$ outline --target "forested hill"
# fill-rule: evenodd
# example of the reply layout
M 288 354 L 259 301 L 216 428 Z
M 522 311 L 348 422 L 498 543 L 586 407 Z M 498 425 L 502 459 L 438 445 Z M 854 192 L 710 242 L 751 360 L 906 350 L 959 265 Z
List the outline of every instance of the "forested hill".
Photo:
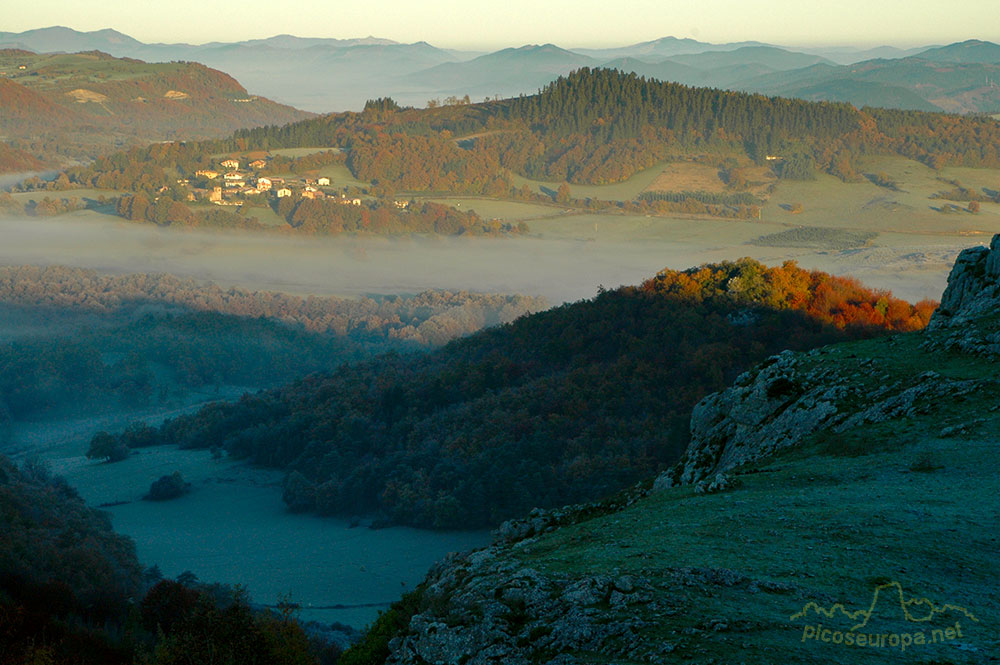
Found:
M 689 409 L 706 394 L 721 389 L 739 372 L 781 349 L 805 349 L 840 340 L 924 327 L 934 306 L 931 302 L 913 306 L 845 279 L 800 269 L 791 263 L 773 269 L 748 259 L 681 272 L 665 271 L 640 286 L 603 292 L 593 299 L 553 309 L 449 344 L 439 351 L 419 356 L 388 356 L 306 379 L 287 387 L 204 408 L 200 413 L 166 422 L 157 432 L 133 427 L 120 437 L 129 446 L 171 443 L 187 447 L 223 446 L 232 456 L 289 470 L 284 499 L 293 510 L 314 510 L 322 514 L 378 514 L 383 522 L 439 527 L 473 527 L 493 524 L 537 506 L 562 505 L 601 497 L 649 476 L 677 459 L 687 443 Z
M 294 161 L 271 154 L 269 171 L 315 174 L 320 166 L 342 162 L 370 196 L 366 208 L 349 214 L 335 201 L 320 202 L 295 196 L 270 204 L 293 230 L 318 233 L 367 232 L 506 233 L 524 229 L 497 227 L 472 215 L 439 209 L 398 210 L 395 197 L 427 193 L 462 193 L 547 203 L 555 202 L 589 210 L 613 209 L 634 214 L 698 213 L 733 218 L 757 218 L 762 198 L 750 176 L 756 166 L 768 166 L 767 179 L 808 180 L 823 170 L 849 183 L 863 180 L 859 157 L 873 154 L 902 155 L 938 168 L 949 165 L 1000 168 L 1000 123 L 991 118 L 852 107 L 844 103 L 811 102 L 665 83 L 614 70 L 581 69 L 548 85 L 536 95 L 474 104 L 461 103 L 424 109 L 402 108 L 390 99 L 371 99 L 363 112 L 334 114 L 285 125 L 244 129 L 223 140 L 153 145 L 122 152 L 70 170 L 53 183 L 35 183 L 32 187 L 114 189 L 143 195 L 125 203 L 158 199 L 159 209 L 125 205 L 118 214 L 157 223 L 208 224 L 260 229 L 255 219 L 204 220 L 171 203 L 187 204 L 194 193 L 182 182 L 202 183 L 198 172 L 218 167 L 218 155 L 226 154 L 246 163 L 276 149 L 309 148 L 318 152 Z M 515 176 L 548 182 L 604 184 L 622 181 L 658 163 L 695 161 L 717 167 L 726 187 L 725 193 L 674 192 L 675 201 L 639 198 L 631 201 L 571 200 L 569 185 L 549 195 L 537 192 Z M 233 217 L 214 210 L 215 217 Z
M 801 178 L 820 168 L 849 180 L 858 177 L 852 160 L 861 153 L 898 153 L 938 167 L 949 165 L 1000 167 L 1000 126 L 991 118 L 881 109 L 857 109 L 846 103 L 814 102 L 687 86 L 653 80 L 616 70 L 583 68 L 550 84 L 537 94 L 505 100 L 423 109 L 399 109 L 384 100 L 369 104 L 364 113 L 335 114 L 285 126 L 238 131 L 226 145 L 232 150 L 327 145 L 353 149 L 349 164 L 355 174 L 406 189 L 435 188 L 448 181 L 461 188 L 488 192 L 500 168 L 530 177 L 593 184 L 619 181 L 664 159 L 709 155 L 721 162 L 728 158 L 766 164 L 771 156 L 784 177 Z M 424 184 L 400 165 L 423 157 L 442 167 L 440 173 Z M 452 139 L 464 136 L 472 137 L 464 143 Z

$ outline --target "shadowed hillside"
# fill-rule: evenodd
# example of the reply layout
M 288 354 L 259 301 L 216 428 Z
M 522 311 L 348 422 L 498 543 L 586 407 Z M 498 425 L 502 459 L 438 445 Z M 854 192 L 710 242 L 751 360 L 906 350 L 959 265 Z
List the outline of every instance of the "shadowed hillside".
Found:
M 593 299 L 531 316 L 453 343 L 435 353 L 410 357 L 388 356 L 226 404 L 213 404 L 195 415 L 166 422 L 151 440 L 120 436 L 126 446 L 166 443 L 195 448 L 222 445 L 232 456 L 289 470 L 284 499 L 291 509 L 337 515 L 376 513 L 386 522 L 438 527 L 469 527 L 493 524 L 531 509 L 592 499 L 620 489 L 675 461 L 687 443 L 688 410 L 702 396 L 727 384 L 739 371 L 783 348 L 804 349 L 838 340 L 923 328 L 934 304 L 911 305 L 843 279 L 799 269 L 793 264 L 771 269 L 748 259 L 681 272 L 665 271 L 642 285 L 604 292 Z
M 955 264 L 940 312 L 927 330 L 772 356 L 696 406 L 691 421 L 693 440 L 684 461 L 670 472 L 603 502 L 532 513 L 498 528 L 493 547 L 451 559 L 432 570 L 425 583 L 382 616 L 362 643 L 344 655 L 342 663 L 414 664 L 434 661 L 485 664 L 489 658 L 512 663 L 672 662 L 813 663 L 878 664 L 895 657 L 907 662 L 971 665 L 995 661 L 1000 647 L 994 627 L 1000 616 L 993 581 L 1000 570 L 993 527 L 997 506 L 998 356 L 996 307 L 1000 296 L 1000 238 L 991 247 L 966 250 Z

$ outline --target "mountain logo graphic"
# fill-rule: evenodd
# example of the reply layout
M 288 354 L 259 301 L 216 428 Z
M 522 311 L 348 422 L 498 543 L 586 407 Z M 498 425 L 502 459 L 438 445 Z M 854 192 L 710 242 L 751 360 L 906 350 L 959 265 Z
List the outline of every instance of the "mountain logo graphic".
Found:
M 825 619 L 843 617 L 856 623 L 849 630 L 858 631 L 866 628 L 878 605 L 882 594 L 890 594 L 898 604 L 902 616 L 906 621 L 914 623 L 929 623 L 939 616 L 951 612 L 959 613 L 977 624 L 980 620 L 965 607 L 951 604 L 938 604 L 926 597 L 920 598 L 913 596 L 908 597 L 900 583 L 892 581 L 877 586 L 874 590 L 872 600 L 868 608 L 852 611 L 848 610 L 843 604 L 838 603 L 826 608 L 814 602 L 807 603 L 801 610 L 790 617 L 791 620 L 808 619 L 811 612 Z

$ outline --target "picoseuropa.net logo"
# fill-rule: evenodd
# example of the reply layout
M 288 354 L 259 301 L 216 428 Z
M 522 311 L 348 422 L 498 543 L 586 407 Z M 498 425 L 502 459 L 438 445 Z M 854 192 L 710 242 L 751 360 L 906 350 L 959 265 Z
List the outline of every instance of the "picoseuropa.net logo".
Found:
M 907 597 L 900 583 L 893 581 L 876 585 L 869 608 L 850 611 L 840 602 L 827 608 L 811 602 L 789 618 L 793 621 L 804 621 L 801 642 L 815 642 L 852 647 L 896 649 L 901 651 L 931 644 L 939 644 L 964 638 L 963 623 L 979 623 L 979 619 L 965 607 L 952 604 L 938 604 L 927 598 Z

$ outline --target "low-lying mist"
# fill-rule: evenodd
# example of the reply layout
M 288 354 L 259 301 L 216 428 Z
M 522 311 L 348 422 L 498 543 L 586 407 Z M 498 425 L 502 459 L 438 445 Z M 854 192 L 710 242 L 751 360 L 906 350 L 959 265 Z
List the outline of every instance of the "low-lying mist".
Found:
M 664 267 L 666 258 L 661 247 L 654 250 L 573 240 L 382 237 L 301 238 L 266 235 L 180 231 L 117 222 L 32 219 L 0 220 L 0 264 L 64 264 L 114 272 L 163 272 L 213 281 L 222 286 L 239 286 L 304 294 L 342 295 L 414 293 L 430 289 L 539 294 L 556 303 L 593 296 L 600 284 L 610 287 L 638 282 Z
M 906 239 L 907 245 L 841 252 L 745 246 L 746 229 L 727 238 L 726 223 L 663 222 L 668 231 L 683 223 L 683 232 L 633 238 L 622 235 L 564 234 L 549 238 L 330 237 L 291 237 L 282 235 L 170 230 L 97 218 L 85 211 L 56 219 L 0 218 L 0 265 L 29 264 L 62 264 L 114 272 L 163 272 L 216 282 L 219 286 L 325 295 L 403 294 L 438 289 L 542 295 L 552 304 L 592 297 L 599 288 L 638 283 L 666 267 L 681 269 L 707 262 L 751 256 L 771 264 L 794 258 L 803 266 L 856 276 L 870 286 L 890 289 L 898 296 L 911 301 L 940 297 L 953 257 L 963 245 L 951 239 L 928 248 L 917 245 L 918 239 Z

